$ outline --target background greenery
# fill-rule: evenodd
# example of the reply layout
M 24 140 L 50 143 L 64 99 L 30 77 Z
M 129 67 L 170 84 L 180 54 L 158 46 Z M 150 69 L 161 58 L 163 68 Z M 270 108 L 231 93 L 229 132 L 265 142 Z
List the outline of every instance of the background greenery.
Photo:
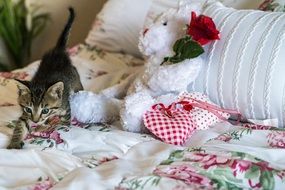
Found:
M 31 54 L 31 48 L 34 37 L 35 38 L 39 35 L 46 25 L 49 18 L 49 13 L 39 13 L 40 5 L 30 3 L 30 0 L 20 0 L 16 1 L 8 0 L 0 0 L 0 35 L 9 53 L 9 57 L 11 61 L 8 63 L 4 63 L 0 57 L 0 70 L 7 71 L 15 69 L 24 67 L 29 63 L 29 59 Z

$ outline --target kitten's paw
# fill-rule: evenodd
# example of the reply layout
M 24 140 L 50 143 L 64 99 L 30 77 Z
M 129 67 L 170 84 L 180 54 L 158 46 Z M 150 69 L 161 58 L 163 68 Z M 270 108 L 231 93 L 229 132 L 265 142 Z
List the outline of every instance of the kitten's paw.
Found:
M 8 149 L 22 149 L 24 145 L 24 142 L 13 142 L 9 144 L 7 148 Z

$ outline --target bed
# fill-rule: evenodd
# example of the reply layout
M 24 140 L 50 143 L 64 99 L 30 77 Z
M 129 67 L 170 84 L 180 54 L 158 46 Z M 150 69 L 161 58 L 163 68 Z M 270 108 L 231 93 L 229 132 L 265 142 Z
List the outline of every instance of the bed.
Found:
M 152 135 L 135 133 L 124 131 L 115 122 L 111 125 L 106 123 L 102 124 L 83 124 L 73 118 L 71 126 L 59 126 L 54 138 L 31 137 L 25 140 L 24 150 L 7 150 L 6 147 L 10 139 L 14 123 L 21 113 L 17 101 L 17 88 L 13 79 L 29 80 L 33 76 L 40 61 L 36 61 L 25 68 L 8 73 L 4 72 L 0 73 L 0 185 L 0 189 L 31 189 L 36 190 L 59 189 L 97 189 L 114 189 L 118 190 L 131 189 L 170 189 L 174 190 L 207 189 L 285 189 L 285 130 L 277 124 L 275 117 L 268 117 L 261 120 L 252 120 L 252 123 L 240 123 L 235 125 L 225 121 L 216 124 L 209 129 L 195 132 L 183 146 L 177 146 L 163 143 Z M 138 17 L 133 24 L 133 29 L 128 30 L 127 25 L 122 24 L 124 29 L 132 33 L 124 37 L 125 32 L 117 33 L 115 37 L 106 33 L 106 25 L 117 20 L 108 20 L 108 14 L 112 13 L 125 18 L 127 23 L 126 12 L 118 14 L 118 1 L 110 0 L 99 15 L 85 42 L 74 47 L 69 50 L 73 63 L 78 70 L 85 90 L 97 93 L 119 84 L 135 72 L 143 67 L 144 61 L 140 56 L 136 43 L 143 22 L 148 22 L 162 11 L 170 7 L 177 6 L 177 2 L 171 1 L 138 1 L 136 7 L 131 0 L 120 1 L 126 10 L 133 5 L 131 12 L 139 10 L 144 19 Z M 246 1 L 225 1 L 226 5 L 240 8 L 245 6 Z M 231 107 L 225 98 L 225 94 L 215 94 L 210 98 L 215 99 L 221 97 L 225 99 L 219 105 Z M 194 90 L 200 90 L 202 82 L 198 80 L 190 88 Z M 213 91 L 209 88 L 205 90 L 209 95 Z M 272 6 L 265 2 L 262 8 Z M 110 25 L 113 34 L 117 29 Z M 256 6 L 262 2 L 256 1 Z M 127 43 L 124 47 L 123 43 Z M 238 109 L 242 110 L 242 106 Z

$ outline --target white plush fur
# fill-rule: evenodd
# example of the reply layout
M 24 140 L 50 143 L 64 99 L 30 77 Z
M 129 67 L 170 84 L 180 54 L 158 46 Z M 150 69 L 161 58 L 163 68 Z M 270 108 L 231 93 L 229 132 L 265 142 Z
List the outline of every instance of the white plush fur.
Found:
M 71 108 L 73 111 L 73 115 L 83 122 L 110 122 L 112 118 L 116 118 L 120 115 L 121 122 L 123 129 L 133 132 L 146 132 L 145 128 L 143 124 L 142 117 L 145 112 L 150 109 L 153 104 L 160 102 L 167 104 L 173 102 L 178 94 L 183 91 L 187 91 L 187 86 L 195 80 L 203 63 L 202 57 L 198 57 L 190 60 L 186 60 L 177 64 L 169 65 L 160 65 L 165 57 L 174 55 L 172 48 L 177 39 L 185 35 L 186 23 L 188 25 L 192 9 L 184 5 L 180 10 L 170 9 L 157 19 L 153 25 L 149 26 L 147 32 L 142 33 L 139 42 L 139 48 L 146 58 L 146 63 L 142 72 L 138 74 L 136 78 L 129 88 L 126 97 L 119 104 L 114 98 L 101 95 L 84 92 L 74 95 L 71 99 Z
M 90 92 L 85 91 L 81 91 L 71 96 L 70 101 L 71 111 L 71 115 L 76 117 L 78 121 L 85 123 L 94 123 L 107 122 L 105 121 L 111 122 L 116 120 L 119 119 L 119 110 L 121 106 L 121 102 L 117 99 L 113 98 L 108 98 L 105 96 L 101 94 L 97 94 Z

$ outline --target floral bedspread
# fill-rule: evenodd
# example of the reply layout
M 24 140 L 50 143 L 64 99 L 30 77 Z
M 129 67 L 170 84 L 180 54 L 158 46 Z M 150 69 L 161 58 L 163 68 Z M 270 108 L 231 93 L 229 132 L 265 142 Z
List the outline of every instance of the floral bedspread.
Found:
M 71 126 L 58 126 L 57 133 L 53 138 L 33 137 L 27 139 L 23 150 L 9 150 L 5 149 L 8 143 L 14 125 L 13 121 L 20 115 L 20 110 L 17 104 L 17 90 L 12 78 L 25 79 L 30 79 L 37 67 L 37 62 L 25 68 L 11 73 L 0 73 L 0 185 L 0 189 L 32 189 L 36 190 L 57 189 L 67 189 L 71 190 L 86 189 L 114 189 L 118 190 L 133 189 L 141 190 L 158 189 L 184 190 L 197 189 L 285 189 L 285 130 L 260 125 L 246 124 L 235 126 L 225 122 L 216 125 L 205 131 L 197 131 L 188 141 L 184 147 L 170 145 L 163 143 L 149 135 L 131 133 L 120 130 L 116 124 L 112 125 L 102 124 L 98 125 L 92 124 L 83 124 L 74 119 Z M 71 50 L 72 59 L 79 72 L 85 89 L 97 92 L 117 84 L 123 81 L 141 67 L 142 61 L 126 55 L 112 54 L 83 45 L 79 45 Z M 63 141 L 56 141 L 59 137 Z

